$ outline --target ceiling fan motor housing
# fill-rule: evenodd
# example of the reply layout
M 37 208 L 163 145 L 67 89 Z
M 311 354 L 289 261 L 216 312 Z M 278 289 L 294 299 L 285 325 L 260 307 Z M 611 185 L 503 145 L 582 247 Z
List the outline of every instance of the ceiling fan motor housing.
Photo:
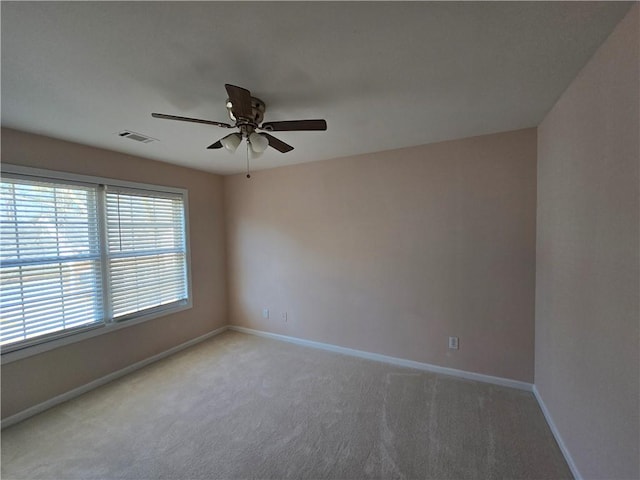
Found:
M 252 124 L 254 124 L 254 128 L 258 126 L 262 122 L 264 118 L 265 108 L 265 103 L 260 99 L 255 97 L 251 97 L 251 101 L 252 113 L 251 118 L 245 119 Z M 228 112 L 229 117 L 235 122 L 240 121 L 235 116 L 232 111 L 233 105 L 231 99 L 227 99 L 226 103 L 226 107 Z

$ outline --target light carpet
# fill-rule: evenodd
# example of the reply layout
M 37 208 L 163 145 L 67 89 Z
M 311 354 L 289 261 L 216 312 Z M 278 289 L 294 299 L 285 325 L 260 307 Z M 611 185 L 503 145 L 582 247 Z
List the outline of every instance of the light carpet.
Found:
M 22 422 L 2 431 L 2 479 L 51 479 L 372 479 L 559 479 L 572 477 L 532 393 L 385 364 L 235 332 L 227 332 Z

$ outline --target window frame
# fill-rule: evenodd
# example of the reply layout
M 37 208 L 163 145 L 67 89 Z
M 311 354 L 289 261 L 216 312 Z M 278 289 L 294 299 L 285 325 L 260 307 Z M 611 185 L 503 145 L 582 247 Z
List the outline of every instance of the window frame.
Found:
M 3 162 L 0 168 L 3 177 L 6 174 L 27 177 L 31 177 L 35 180 L 70 182 L 87 185 L 97 186 L 102 185 L 159 193 L 178 194 L 182 195 L 184 207 L 184 234 L 186 269 L 186 279 L 187 299 L 181 302 L 152 308 L 147 313 L 133 314 L 123 319 L 101 322 L 51 334 L 42 338 L 35 337 L 33 341 L 20 345 L 0 347 L 2 365 L 61 347 L 143 323 L 161 317 L 193 308 L 191 269 L 189 214 L 189 207 L 188 190 L 183 188 L 137 182 L 30 167 L 12 164 L 7 164 Z M 103 212 L 98 212 L 100 217 Z

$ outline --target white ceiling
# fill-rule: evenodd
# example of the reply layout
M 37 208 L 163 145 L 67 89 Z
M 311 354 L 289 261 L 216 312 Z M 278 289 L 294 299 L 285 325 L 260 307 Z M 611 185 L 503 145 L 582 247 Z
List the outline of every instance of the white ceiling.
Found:
M 229 131 L 211 126 L 151 118 L 151 111 L 227 122 L 225 82 L 243 86 L 267 103 L 266 121 L 325 117 L 328 123 L 327 132 L 290 132 L 274 134 L 296 148 L 285 155 L 272 149 L 251 164 L 257 169 L 423 144 L 448 139 L 535 126 L 630 7 L 631 3 L 603 2 L 501 2 L 479 3 L 372 2 L 2 2 L 2 125 L 41 134 L 224 174 L 242 171 L 246 164 L 242 147 L 234 155 L 205 148 Z M 124 128 L 155 137 L 161 141 L 144 145 L 115 135 Z

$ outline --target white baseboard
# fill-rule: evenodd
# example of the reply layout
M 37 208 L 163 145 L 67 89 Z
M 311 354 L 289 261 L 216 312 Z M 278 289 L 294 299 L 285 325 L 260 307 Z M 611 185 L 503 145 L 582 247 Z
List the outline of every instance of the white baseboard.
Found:
M 552 417 L 535 385 L 533 387 L 533 392 L 549 426 L 564 457 L 573 475 L 576 480 L 582 480 L 583 478 L 580 473 L 554 422 Z
M 531 392 L 533 388 L 532 384 L 525 382 L 455 369 L 394 357 L 353 349 L 325 343 L 307 340 L 289 336 L 262 331 L 239 326 L 231 325 L 228 329 L 241 332 L 297 344 L 376 361 L 378 361 L 400 366 L 478 381 L 514 388 Z
M 201 336 L 195 338 L 155 355 L 99 378 L 88 383 L 33 406 L 4 419 L 0 423 L 0 428 L 3 429 L 64 402 L 79 396 L 87 392 L 144 367 L 203 341 L 220 334 L 227 330 L 229 326 L 224 326 Z

